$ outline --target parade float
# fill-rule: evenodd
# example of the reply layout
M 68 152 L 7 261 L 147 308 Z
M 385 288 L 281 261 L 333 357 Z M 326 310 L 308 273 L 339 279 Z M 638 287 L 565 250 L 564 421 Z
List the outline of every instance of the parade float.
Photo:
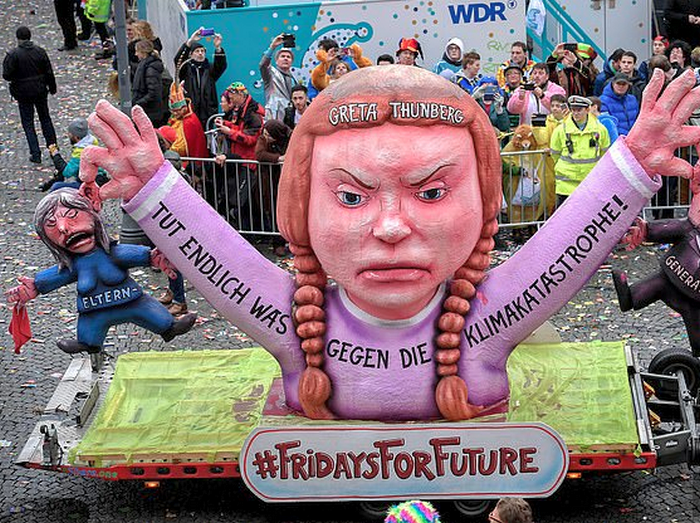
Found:
M 700 130 L 682 125 L 700 100 L 692 73 L 683 76 L 662 92 L 663 75 L 655 75 L 645 94 L 641 118 L 628 137 L 619 140 L 569 199 L 526 245 L 498 267 L 488 270 L 501 202 L 501 165 L 496 137 L 483 110 L 462 90 L 437 75 L 407 65 L 360 69 L 331 84 L 311 105 L 293 135 L 283 167 L 276 220 L 294 255 L 294 276 L 265 259 L 204 202 L 163 158 L 148 118 L 136 107 L 132 121 L 104 100 L 88 121 L 105 145 L 84 151 L 80 179 L 91 184 L 100 165 L 109 171 L 113 180 L 100 189 L 101 198 L 123 198 L 123 205 L 163 253 L 221 314 L 257 341 L 261 349 L 130 353 L 95 370 L 88 359 L 74 358 L 17 461 L 19 465 L 108 480 L 161 481 L 171 479 L 239 477 L 265 502 L 356 501 L 377 516 L 389 500 L 416 498 L 449 500 L 465 515 L 486 511 L 490 499 L 506 496 L 549 497 L 565 479 L 596 473 L 651 469 L 671 463 L 700 463 L 699 407 L 687 384 L 698 376 L 673 367 L 641 373 L 631 350 L 622 343 L 562 343 L 554 337 L 529 337 L 579 291 L 624 235 L 665 175 L 697 176 L 693 167 L 672 155 L 678 146 L 700 142 Z

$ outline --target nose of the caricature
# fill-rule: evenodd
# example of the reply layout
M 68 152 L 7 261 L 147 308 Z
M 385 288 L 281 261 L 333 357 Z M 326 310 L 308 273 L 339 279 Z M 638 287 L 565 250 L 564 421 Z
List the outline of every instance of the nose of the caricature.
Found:
M 390 213 L 383 213 L 377 222 L 373 230 L 373 235 L 377 238 L 385 242 L 393 244 L 402 240 L 412 233 L 409 225 L 399 213 L 392 212 Z
M 57 218 L 56 226 L 58 231 L 61 233 L 66 233 L 67 231 L 67 220 L 61 218 Z

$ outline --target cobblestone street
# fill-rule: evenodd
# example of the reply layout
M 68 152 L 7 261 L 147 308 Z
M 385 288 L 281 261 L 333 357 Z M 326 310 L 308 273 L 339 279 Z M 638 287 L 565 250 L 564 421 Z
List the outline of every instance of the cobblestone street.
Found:
M 8 330 L 10 310 L 2 304 L 0 348 L 0 522 L 74 523 L 93 522 L 248 522 L 332 522 L 365 521 L 344 504 L 265 505 L 250 493 L 240 480 L 195 480 L 164 483 L 160 489 L 146 490 L 138 483 L 100 481 L 15 467 L 14 462 L 72 358 L 55 347 L 55 339 L 72 336 L 76 328 L 75 291 L 72 285 L 35 300 L 28 308 L 35 339 L 16 356 Z M 700 472 L 683 465 L 660 468 L 654 473 L 629 473 L 567 482 L 553 497 L 532 502 L 537 523 L 691 523 L 700 521 Z M 580 293 L 552 321 L 565 341 L 625 340 L 639 357 L 643 369 L 658 351 L 672 346 L 687 347 L 687 336 L 680 317 L 662 304 L 655 304 L 639 312 L 620 313 L 611 280 L 611 267 L 626 270 L 634 282 L 657 269 L 660 246 L 648 245 L 630 253 L 620 250 L 614 253 Z M 30 275 L 54 263 L 49 252 L 36 235 L 31 224 L 35 206 L 43 195 L 36 187 L 54 172 L 47 152 L 40 166 L 29 164 L 29 155 L 15 102 L 10 98 L 7 81 L 0 84 L 0 269 L 4 290 L 15 285 L 17 275 Z M 13 34 L 18 24 L 31 27 L 34 42 L 48 50 L 58 82 L 58 94 L 49 100 L 62 151 L 70 151 L 65 129 L 72 118 L 86 117 L 99 99 L 105 97 L 111 61 L 95 61 L 92 56 L 99 44 L 81 42 L 79 50 L 62 54 L 56 50 L 62 43 L 52 4 L 46 0 L 0 0 L 0 35 L 5 51 L 17 45 Z M 187 334 L 166 345 L 161 338 L 134 326 L 121 326 L 109 336 L 107 351 L 111 358 L 131 351 L 191 349 L 227 349 L 251 346 L 253 342 L 215 312 L 195 291 L 188 290 L 189 307 L 199 313 L 200 322 Z M 145 269 L 130 272 L 146 291 L 156 294 L 165 286 L 165 276 Z M 117 235 L 122 212 L 114 203 L 106 209 L 109 234 Z M 516 246 L 507 239 L 507 250 L 495 252 L 495 262 L 504 261 Z M 444 523 L 464 520 L 445 509 Z

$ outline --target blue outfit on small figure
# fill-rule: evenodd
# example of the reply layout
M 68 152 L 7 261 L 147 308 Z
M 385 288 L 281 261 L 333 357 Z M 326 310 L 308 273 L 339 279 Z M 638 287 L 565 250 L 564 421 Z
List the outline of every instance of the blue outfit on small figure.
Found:
M 93 183 L 83 185 L 80 189 L 62 188 L 50 193 L 39 202 L 34 217 L 34 226 L 39 237 L 51 251 L 57 262 L 55 266 L 39 272 L 34 278 L 19 277 L 20 285 L 7 291 L 10 302 L 23 305 L 38 296 L 75 282 L 78 294 L 77 304 L 78 312 L 77 339 L 57 340 L 58 348 L 70 354 L 81 352 L 100 353 L 110 326 L 126 323 L 133 323 L 159 335 L 167 342 L 191 329 L 196 319 L 196 314 L 191 313 L 175 319 L 163 305 L 149 295 L 129 276 L 129 268 L 154 265 L 170 273 L 173 269 L 160 253 L 146 246 L 118 244 L 110 241 L 99 213 L 101 206 L 98 186 Z
M 78 341 L 94 348 L 101 348 L 109 327 L 123 323 L 133 323 L 157 334 L 162 334 L 172 327 L 174 319 L 167 309 L 151 296 L 143 293 L 142 289 L 128 274 L 129 267 L 150 266 L 150 248 L 136 245 L 125 245 L 112 243 L 109 254 L 99 247 L 87 254 L 75 256 L 71 268 L 65 267 L 61 269 L 56 265 L 37 274 L 35 278 L 35 285 L 40 294 L 45 294 L 71 283 L 77 282 L 78 297 L 77 302 L 79 314 L 77 332 Z

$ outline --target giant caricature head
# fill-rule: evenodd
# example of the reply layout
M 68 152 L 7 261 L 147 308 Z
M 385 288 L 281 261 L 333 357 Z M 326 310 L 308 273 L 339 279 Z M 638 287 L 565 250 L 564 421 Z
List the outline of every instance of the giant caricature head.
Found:
M 324 320 L 322 289 L 329 273 L 359 308 L 379 318 L 391 320 L 411 318 L 428 304 L 444 281 L 453 278 L 437 336 L 438 373 L 442 378 L 435 397 L 443 416 L 451 417 L 441 396 L 460 395 L 442 382 L 461 388 L 457 371 L 460 334 L 471 297 L 487 266 L 501 200 L 501 166 L 498 145 L 487 116 L 468 94 L 450 82 L 421 69 L 395 66 L 360 69 L 332 84 L 317 97 L 293 133 L 283 169 L 278 202 L 278 225 L 294 251 L 297 270 L 296 319 L 308 365 L 300 385 L 300 399 L 307 416 L 330 417 L 324 403 L 330 395 L 330 381 L 322 371 Z

